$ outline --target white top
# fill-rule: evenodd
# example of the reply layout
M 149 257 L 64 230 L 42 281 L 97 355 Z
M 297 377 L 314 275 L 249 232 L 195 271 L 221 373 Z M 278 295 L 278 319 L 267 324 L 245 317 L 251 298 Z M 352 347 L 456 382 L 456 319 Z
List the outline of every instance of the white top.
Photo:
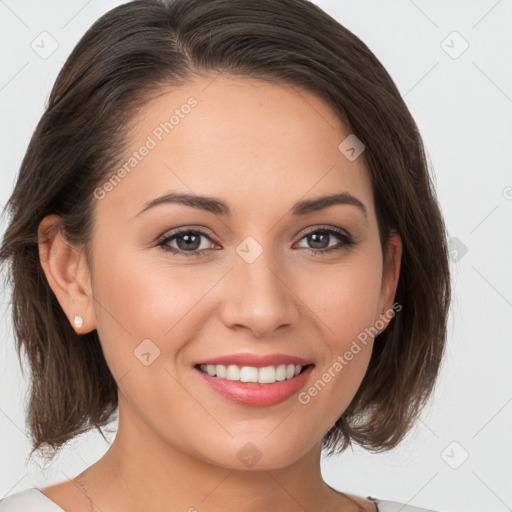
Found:
M 66 512 L 62 508 L 52 501 L 37 488 L 30 488 L 12 495 L 0 500 L 0 512 Z M 396 502 L 377 499 L 378 498 L 367 497 L 375 502 L 379 512 L 436 512 L 431 510 L 412 506 Z
M 66 512 L 47 497 L 37 488 L 31 488 L 11 495 L 1 500 L 0 501 L 0 512 L 20 512 L 24 511 L 29 512 Z

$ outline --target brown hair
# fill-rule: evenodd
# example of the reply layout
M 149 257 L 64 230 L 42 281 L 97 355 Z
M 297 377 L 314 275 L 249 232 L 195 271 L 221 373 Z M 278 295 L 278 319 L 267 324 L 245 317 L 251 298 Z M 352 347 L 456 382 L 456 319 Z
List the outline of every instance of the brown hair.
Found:
M 325 100 L 366 147 L 364 155 L 371 177 L 382 249 L 394 230 L 400 234 L 403 244 L 401 271 L 395 299 L 403 308 L 375 341 L 367 372 L 351 403 L 323 439 L 323 447 L 331 454 L 344 451 L 353 441 L 374 452 L 392 449 L 403 439 L 434 389 L 444 349 L 451 289 L 445 228 L 437 202 L 420 133 L 390 76 L 368 47 L 358 38 L 315 5 L 305 0 L 139 0 L 116 7 L 98 19 L 77 44 L 57 77 L 45 111 L 36 128 L 22 162 L 17 182 L 7 205 L 11 217 L 0 251 L 0 261 L 11 262 L 12 312 L 18 356 L 24 347 L 32 373 L 28 419 L 34 451 L 47 444 L 55 450 L 80 433 L 109 424 L 117 408 L 117 385 L 105 361 L 97 331 L 78 337 L 51 291 L 39 261 L 37 232 L 40 221 L 48 214 L 57 214 L 69 242 L 87 248 L 93 232 L 94 189 L 112 173 L 125 151 L 127 130 L 137 111 L 166 87 L 185 85 L 193 76 L 215 71 L 270 80 L 302 87 Z

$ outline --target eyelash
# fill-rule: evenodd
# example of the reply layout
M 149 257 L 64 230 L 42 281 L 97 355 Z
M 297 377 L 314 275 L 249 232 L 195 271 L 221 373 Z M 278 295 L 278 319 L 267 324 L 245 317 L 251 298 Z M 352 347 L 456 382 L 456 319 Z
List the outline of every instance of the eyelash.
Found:
M 157 246 L 162 247 L 163 250 L 176 254 L 184 255 L 186 257 L 197 257 L 202 256 L 205 250 L 201 250 L 185 251 L 171 247 L 167 244 L 181 235 L 188 234 L 193 234 L 203 236 L 213 242 L 215 242 L 210 236 L 201 230 L 183 229 L 165 235 L 164 238 L 160 238 Z M 315 254 L 322 253 L 324 254 L 333 251 L 346 249 L 356 243 L 352 238 L 339 228 L 330 227 L 326 228 L 318 227 L 304 234 L 299 241 L 311 234 L 319 232 L 337 236 L 342 241 L 342 245 L 330 247 L 325 249 L 306 249 Z

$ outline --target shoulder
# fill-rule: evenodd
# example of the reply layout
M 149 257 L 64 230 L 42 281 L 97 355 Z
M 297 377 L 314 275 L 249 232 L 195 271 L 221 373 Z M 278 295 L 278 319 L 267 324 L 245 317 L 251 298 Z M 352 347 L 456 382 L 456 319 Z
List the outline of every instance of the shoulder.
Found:
M 418 507 L 397 502 L 393 501 L 384 500 L 373 498 L 369 496 L 368 498 L 376 504 L 379 512 L 442 512 L 440 511 L 435 511 L 431 509 L 423 508 Z
M 36 488 L 30 488 L 11 495 L 1 500 L 0 501 L 0 512 L 63 512 L 63 509 L 62 509 L 50 500 Z

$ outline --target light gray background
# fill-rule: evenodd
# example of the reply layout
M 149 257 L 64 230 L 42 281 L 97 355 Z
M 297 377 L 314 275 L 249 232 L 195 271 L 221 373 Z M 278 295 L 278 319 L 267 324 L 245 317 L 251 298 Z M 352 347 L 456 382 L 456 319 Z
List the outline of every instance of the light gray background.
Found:
M 363 40 L 370 47 L 391 74 L 420 127 L 435 174 L 438 194 L 452 242 L 452 265 L 454 289 L 447 353 L 436 392 L 416 427 L 399 448 L 384 454 L 372 454 L 357 448 L 338 457 L 323 460 L 324 479 L 338 490 L 402 502 L 448 512 L 503 512 L 512 510 L 512 392 L 510 373 L 512 362 L 511 324 L 512 312 L 512 174 L 511 170 L 512 124 L 512 0 L 466 1 L 440 1 L 319 0 L 315 2 Z M 76 0 L 64 2 L 0 0 L 0 37 L 1 45 L 0 88 L 1 126 L 0 205 L 5 204 L 30 137 L 43 109 L 59 69 L 79 38 L 99 16 L 122 1 Z M 96 432 L 74 440 L 51 466 L 43 470 L 36 462 L 26 460 L 29 448 L 25 431 L 24 398 L 28 382 L 21 372 L 15 353 L 8 307 L 9 296 L 4 291 L 0 321 L 0 498 L 31 486 L 43 486 L 75 476 L 101 456 L 108 446 Z M 46 30 L 59 45 L 55 52 L 44 59 L 30 47 L 33 41 L 43 52 L 42 32 Z M 45 39 L 44 48 L 51 49 L 51 40 Z

